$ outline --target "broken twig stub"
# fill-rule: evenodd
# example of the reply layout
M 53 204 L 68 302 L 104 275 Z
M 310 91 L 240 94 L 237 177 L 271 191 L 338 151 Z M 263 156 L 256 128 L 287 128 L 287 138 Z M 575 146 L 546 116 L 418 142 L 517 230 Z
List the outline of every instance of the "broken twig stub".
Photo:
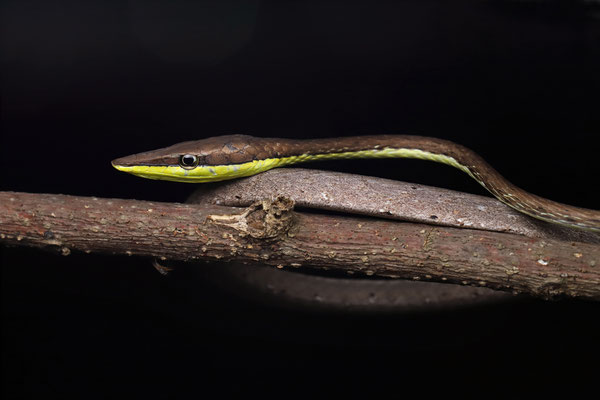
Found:
M 241 214 L 225 215 L 209 215 L 206 220 L 215 224 L 229 227 L 238 231 L 240 236 L 249 236 L 260 239 L 276 238 L 285 234 L 289 231 L 293 224 L 294 220 L 294 214 L 293 212 L 294 202 L 287 198 L 280 196 L 272 200 L 264 200 L 255 202 L 248 207 Z

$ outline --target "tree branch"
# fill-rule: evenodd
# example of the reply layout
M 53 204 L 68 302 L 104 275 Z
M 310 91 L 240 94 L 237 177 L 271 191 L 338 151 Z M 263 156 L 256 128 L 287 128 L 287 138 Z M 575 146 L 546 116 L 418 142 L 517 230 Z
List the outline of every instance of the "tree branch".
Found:
M 293 202 L 282 198 L 258 203 L 244 209 L 206 204 L 186 204 L 80 197 L 61 195 L 0 192 L 0 242 L 7 245 L 22 245 L 57 250 L 67 256 L 72 250 L 117 254 L 140 255 L 177 260 L 232 260 L 290 268 L 306 266 L 343 271 L 348 273 L 483 286 L 507 291 L 522 292 L 545 298 L 563 295 L 600 300 L 600 248 L 597 244 L 527 237 L 513 234 L 365 218 L 293 212 Z

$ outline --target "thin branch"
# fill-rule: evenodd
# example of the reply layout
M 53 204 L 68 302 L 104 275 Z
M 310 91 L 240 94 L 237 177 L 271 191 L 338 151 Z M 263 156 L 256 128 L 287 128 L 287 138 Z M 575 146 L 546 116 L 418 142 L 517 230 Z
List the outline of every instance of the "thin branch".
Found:
M 23 245 L 57 250 L 67 256 L 72 250 L 118 254 L 140 255 L 179 260 L 232 260 L 290 268 L 306 266 L 339 270 L 349 273 L 483 286 L 507 291 L 522 292 L 546 298 L 562 295 L 600 300 L 600 246 L 595 244 L 526 237 L 520 235 L 386 220 L 293 212 L 293 202 L 280 198 L 255 204 L 246 209 L 205 204 L 199 205 L 82 197 L 59 195 L 0 192 L 0 242 L 7 245 Z

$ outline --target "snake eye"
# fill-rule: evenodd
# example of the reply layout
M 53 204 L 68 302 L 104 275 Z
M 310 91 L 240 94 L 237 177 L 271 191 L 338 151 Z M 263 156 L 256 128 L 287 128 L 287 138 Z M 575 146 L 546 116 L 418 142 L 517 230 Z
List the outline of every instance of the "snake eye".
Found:
M 180 158 L 179 163 L 181 167 L 187 169 L 191 169 L 197 166 L 199 161 L 197 156 L 189 154 L 185 154 L 187 155 L 182 155 Z

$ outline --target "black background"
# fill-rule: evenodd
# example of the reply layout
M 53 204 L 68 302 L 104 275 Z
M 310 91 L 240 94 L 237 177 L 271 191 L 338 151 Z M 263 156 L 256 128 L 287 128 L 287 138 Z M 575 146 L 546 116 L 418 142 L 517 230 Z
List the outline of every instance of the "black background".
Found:
M 365 134 L 417 134 L 454 140 L 475 150 L 513 182 L 536 194 L 574 205 L 599 209 L 596 193 L 599 173 L 597 136 L 600 132 L 600 12 L 597 1 L 400 1 L 394 2 L 186 1 L 40 1 L 3 1 L 1 7 L 1 190 L 176 201 L 183 201 L 193 188 L 189 185 L 144 180 L 116 172 L 109 164 L 111 159 L 184 141 L 234 132 L 269 137 L 326 137 Z M 198 266 L 180 266 L 170 278 L 159 276 L 146 259 L 75 254 L 65 257 L 31 250 L 3 248 L 2 253 L 2 334 L 3 392 L 11 397 L 75 396 L 203 394 L 215 388 L 224 393 L 312 394 L 317 384 L 338 394 L 369 393 L 391 387 L 398 395 L 421 382 L 434 382 L 418 389 L 454 386 L 466 391 L 506 389 L 532 378 L 545 388 L 587 382 L 595 371 L 585 366 L 589 360 L 598 367 L 597 305 L 579 301 L 544 302 L 532 300 L 447 313 L 378 316 L 314 313 L 249 302 L 205 283 L 197 273 Z M 380 176 L 483 194 L 482 190 L 464 174 L 442 165 L 409 160 L 378 160 L 321 163 L 312 167 Z

